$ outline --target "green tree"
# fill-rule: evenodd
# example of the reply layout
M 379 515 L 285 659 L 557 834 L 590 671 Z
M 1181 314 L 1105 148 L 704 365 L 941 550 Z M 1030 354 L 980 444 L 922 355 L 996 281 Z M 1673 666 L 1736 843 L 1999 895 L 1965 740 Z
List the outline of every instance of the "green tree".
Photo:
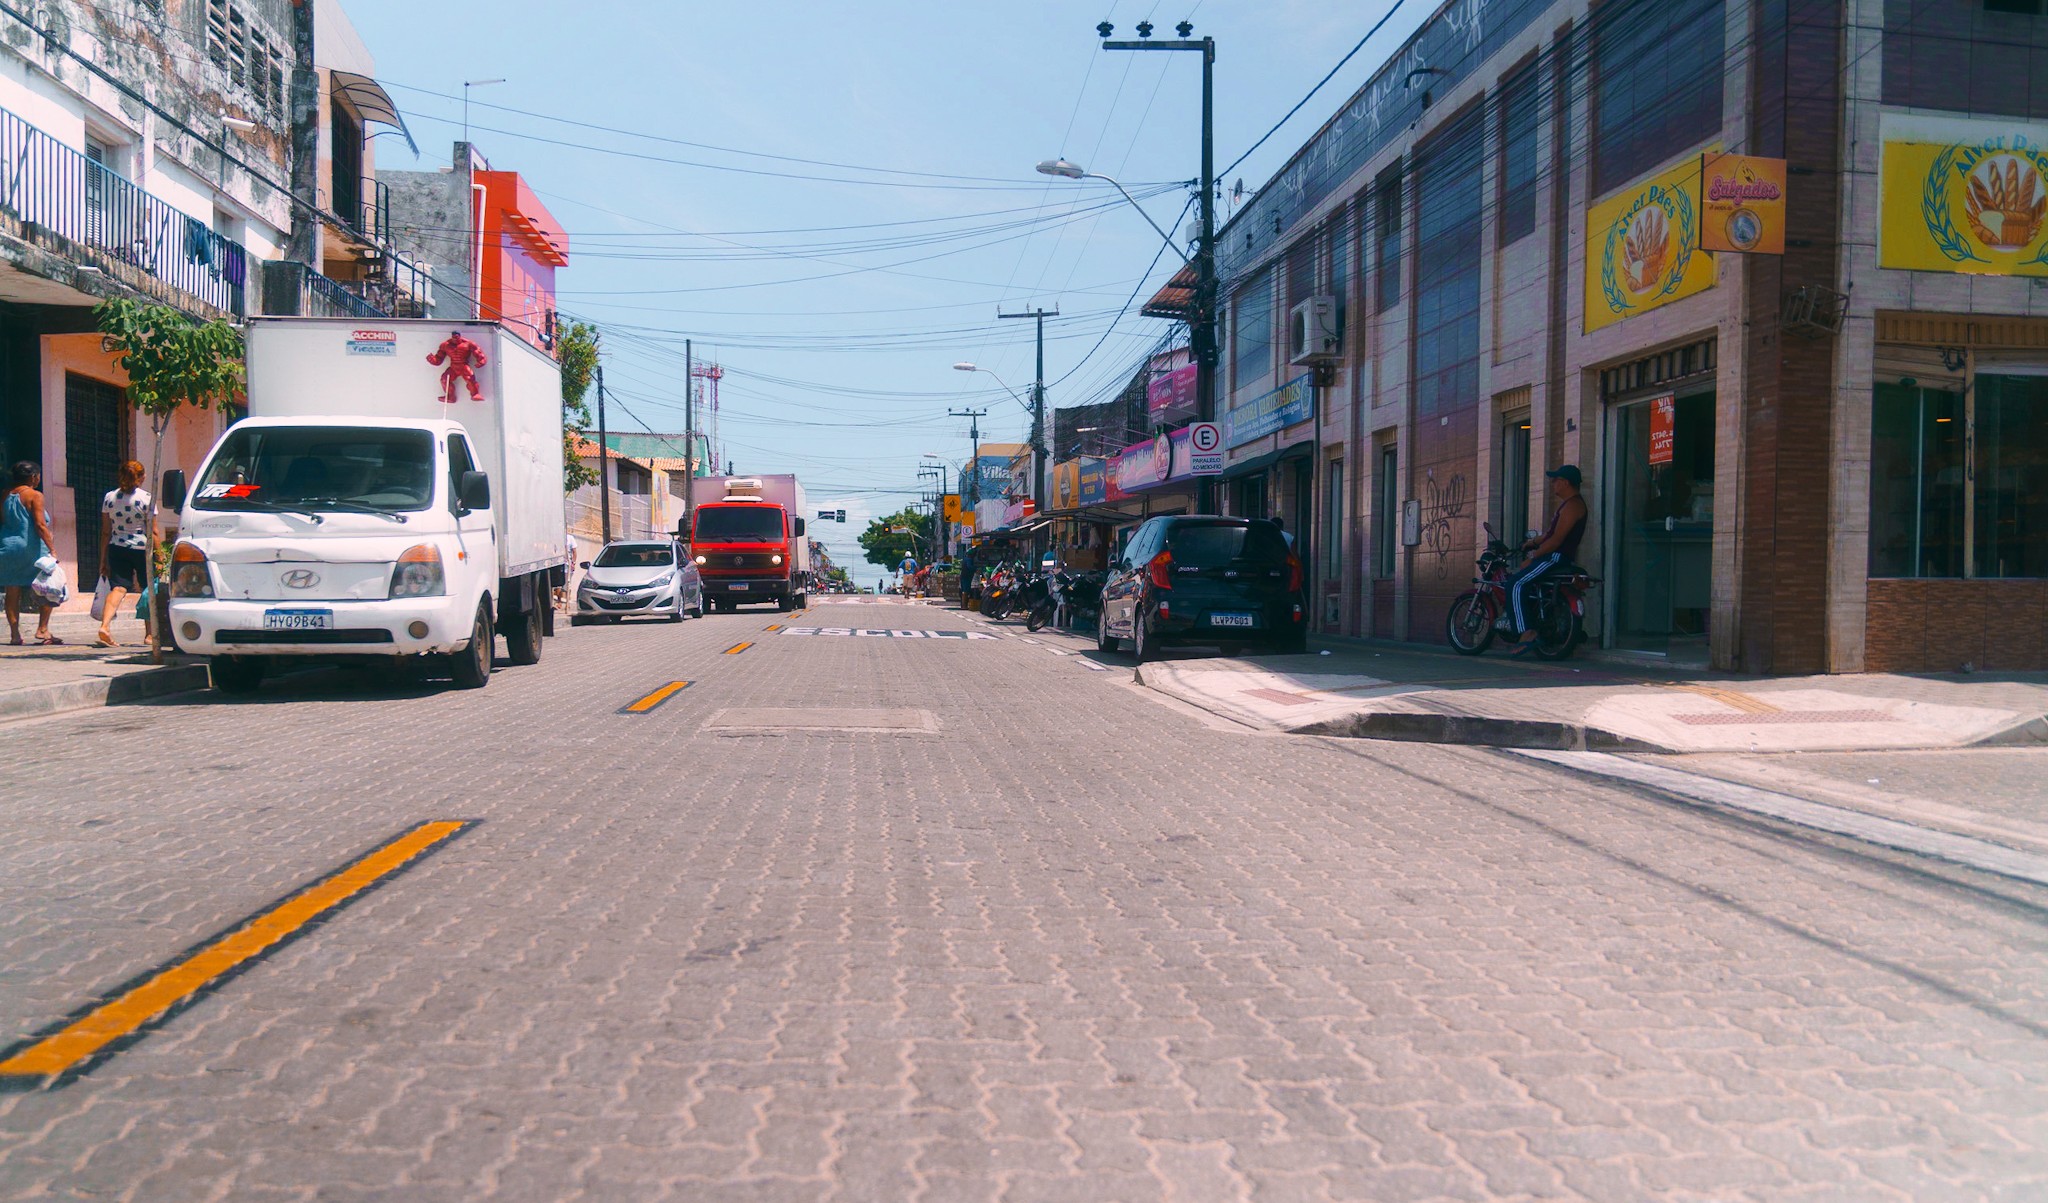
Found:
M 171 307 L 124 298 L 100 301 L 92 311 L 106 350 L 118 354 L 117 365 L 129 376 L 127 395 L 132 404 L 149 419 L 153 439 L 149 478 L 153 485 L 161 476 L 161 442 L 171 419 L 180 408 L 208 409 L 216 405 L 229 410 L 242 394 L 245 379 L 244 342 L 241 332 L 224 320 L 197 323 Z M 153 648 L 158 645 L 153 608 L 148 623 Z
M 560 371 L 564 427 L 564 492 L 599 481 L 596 471 L 582 462 L 576 455 L 576 444 L 582 432 L 592 425 L 592 413 L 586 400 L 598 362 L 597 330 L 588 324 L 572 320 L 563 320 L 558 327 L 555 350 Z
M 897 568 L 906 554 L 913 555 L 922 561 L 933 544 L 932 518 L 929 513 L 907 507 L 897 513 L 873 519 L 857 538 L 868 562 L 892 571 Z
M 149 418 L 153 436 L 151 480 L 159 475 L 162 437 L 174 413 L 185 406 L 201 409 L 231 405 L 241 395 L 244 382 L 244 341 L 239 331 L 223 319 L 197 324 L 174 308 L 125 298 L 102 300 L 93 311 L 106 351 L 118 353 L 117 365 L 129 376 L 128 397 L 135 408 Z

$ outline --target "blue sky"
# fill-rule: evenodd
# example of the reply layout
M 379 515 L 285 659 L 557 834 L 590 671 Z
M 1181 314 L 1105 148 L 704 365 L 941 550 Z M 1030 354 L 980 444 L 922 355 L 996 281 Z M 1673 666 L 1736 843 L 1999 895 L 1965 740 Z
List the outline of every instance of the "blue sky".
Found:
M 1092 27 L 1108 18 L 1123 38 L 1148 17 L 1164 38 L 1183 17 L 1217 40 L 1217 166 L 1236 160 L 1385 14 L 1395 0 L 1341 6 L 1282 0 L 1034 0 L 1030 3 L 539 3 L 532 0 L 344 0 L 422 150 L 416 161 L 396 136 L 377 139 L 380 166 L 444 166 L 461 131 L 463 80 L 503 77 L 508 83 L 472 89 L 471 136 L 495 167 L 520 171 L 572 235 L 571 265 L 558 276 L 561 309 L 604 329 L 613 429 L 681 429 L 683 338 L 725 367 L 719 427 L 725 455 L 743 472 L 796 472 L 817 508 L 847 508 L 849 523 L 814 526 L 841 564 L 860 564 L 855 536 L 870 516 L 916 499 L 920 457 L 937 452 L 953 475 L 969 453 L 968 424 L 947 409 L 984 407 L 983 441 L 1021 441 L 1029 422 L 1023 407 L 987 374 L 953 371 L 955 361 L 975 361 L 1025 396 L 1034 370 L 1030 321 L 997 321 L 995 313 L 1042 305 L 1062 313 L 1046 325 L 1050 406 L 1083 404 L 1115 389 L 1166 324 L 1130 312 L 1178 265 L 1146 223 L 1104 183 L 1043 178 L 1033 165 L 1058 154 L 1123 181 L 1170 230 L 1198 169 L 1199 59 L 1191 54 L 1102 52 Z M 1255 190 L 1436 6 L 1407 0 L 1391 21 L 1282 131 L 1223 179 Z

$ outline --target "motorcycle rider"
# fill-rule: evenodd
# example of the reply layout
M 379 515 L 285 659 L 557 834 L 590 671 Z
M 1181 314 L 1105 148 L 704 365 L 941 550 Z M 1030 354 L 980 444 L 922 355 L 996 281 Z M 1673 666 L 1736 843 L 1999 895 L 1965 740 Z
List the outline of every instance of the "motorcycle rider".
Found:
M 1530 629 L 1525 614 L 1524 598 L 1527 588 L 1549 575 L 1560 573 L 1575 561 L 1590 510 L 1581 494 L 1582 475 L 1577 465 L 1565 464 L 1545 473 L 1558 504 L 1547 530 L 1539 539 L 1527 541 L 1521 547 L 1528 557 L 1506 584 L 1513 635 L 1520 646 L 1514 655 L 1523 655 L 1533 644 L 1538 634 Z

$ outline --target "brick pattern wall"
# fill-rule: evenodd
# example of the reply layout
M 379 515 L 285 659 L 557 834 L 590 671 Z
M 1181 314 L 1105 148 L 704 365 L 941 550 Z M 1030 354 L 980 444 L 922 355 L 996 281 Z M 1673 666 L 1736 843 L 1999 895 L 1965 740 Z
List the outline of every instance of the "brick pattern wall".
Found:
M 1786 675 L 1826 670 L 1828 520 L 1831 482 L 1833 357 L 1832 340 L 1779 331 L 1783 294 L 1802 285 L 1829 287 L 1837 276 L 1841 10 L 1836 0 L 1759 0 L 1756 11 L 1755 97 L 1751 112 L 1753 153 L 1786 158 L 1795 172 L 1789 190 L 1787 252 L 1783 257 L 1743 256 L 1750 310 L 1743 403 L 1742 521 L 1747 530 L 1741 545 L 1741 669 Z
M 1865 661 L 1867 671 L 1954 672 L 1968 664 L 1981 671 L 2048 670 L 2048 580 L 1918 580 L 1881 578 L 1869 580 Z

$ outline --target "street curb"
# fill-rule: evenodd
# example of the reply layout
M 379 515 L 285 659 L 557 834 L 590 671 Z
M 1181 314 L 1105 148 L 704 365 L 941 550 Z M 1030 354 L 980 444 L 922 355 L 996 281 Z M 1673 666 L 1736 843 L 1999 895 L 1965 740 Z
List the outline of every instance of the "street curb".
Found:
M 209 677 L 204 663 L 162 667 L 116 677 L 104 677 L 0 692 L 0 722 L 37 717 L 69 711 L 130 703 L 208 687 Z
M 2048 715 L 2040 715 L 2019 720 L 2001 729 L 1962 746 L 1967 747 L 2032 746 L 2048 743 Z
M 1284 729 L 1294 734 L 1536 750 L 1629 752 L 1671 754 L 1671 748 L 1578 723 L 1415 712 L 1368 712 Z
M 1668 754 L 1674 749 L 1578 723 L 1406 711 L 1362 712 L 1299 725 L 1278 723 L 1220 709 L 1207 698 L 1168 688 L 1147 678 L 1145 665 L 1138 665 L 1133 680 L 1145 688 L 1247 726 L 1285 734 L 1537 750 L 1630 752 Z

